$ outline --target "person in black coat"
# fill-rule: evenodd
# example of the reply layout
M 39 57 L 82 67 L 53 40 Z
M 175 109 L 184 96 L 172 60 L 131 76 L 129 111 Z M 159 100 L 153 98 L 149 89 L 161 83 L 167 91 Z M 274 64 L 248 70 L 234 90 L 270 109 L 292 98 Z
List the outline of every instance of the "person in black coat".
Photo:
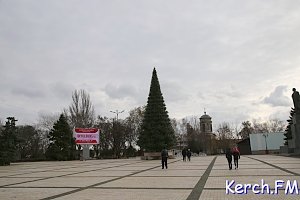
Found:
M 187 153 L 185 147 L 182 151 L 183 161 L 185 162 L 186 161 L 186 157 Z
M 233 169 L 232 168 L 232 154 L 230 149 L 228 148 L 226 151 L 226 157 L 228 162 L 229 170 Z
M 187 154 L 188 159 L 190 162 L 191 157 L 191 153 L 190 149 L 188 149 Z
M 165 166 L 166 170 L 168 167 L 167 166 L 168 152 L 165 146 L 161 153 L 161 160 L 162 164 L 162 168 L 163 170 Z

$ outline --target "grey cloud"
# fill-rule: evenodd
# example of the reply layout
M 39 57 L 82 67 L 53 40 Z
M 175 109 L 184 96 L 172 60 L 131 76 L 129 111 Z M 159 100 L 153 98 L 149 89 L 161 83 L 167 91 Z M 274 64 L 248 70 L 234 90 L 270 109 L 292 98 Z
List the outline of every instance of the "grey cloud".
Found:
M 205 94 L 204 93 L 200 91 L 200 92 L 197 93 L 197 97 L 203 100 L 205 99 Z
M 40 98 L 45 97 L 45 92 L 40 89 L 36 88 L 20 87 L 16 87 L 11 90 L 12 94 L 17 95 L 19 95 L 24 96 L 28 98 Z
M 67 98 L 71 99 L 72 92 L 75 90 L 75 87 L 69 84 L 61 82 L 57 82 L 53 84 L 51 85 L 53 86 L 51 86 L 53 94 L 58 97 L 62 99 L 69 99 Z
M 160 84 L 164 99 L 168 101 L 173 103 L 176 102 L 180 102 L 185 100 L 189 98 L 189 94 L 186 93 L 186 91 L 179 83 L 172 81 L 166 82 L 168 81 L 162 81 L 161 84 Z
M 257 106 L 251 105 L 254 99 L 258 99 L 255 103 L 266 103 L 273 106 L 286 105 L 291 102 L 290 96 L 285 98 L 280 90 L 266 97 L 272 91 L 262 83 L 282 85 L 299 85 L 299 45 L 300 4 L 296 4 L 291 1 L 278 1 L 266 2 L 259 0 L 244 1 L 220 0 L 191 0 L 188 4 L 179 0 L 151 1 L 101 1 L 93 0 L 86 2 L 77 0 L 73 2 L 67 0 L 55 1 L 0 1 L 0 98 L 14 105 L 19 100 L 26 109 L 34 115 L 34 108 L 59 111 L 70 102 L 73 89 L 85 89 L 93 94 L 99 92 L 102 104 L 96 105 L 100 113 L 110 107 L 132 107 L 146 104 L 149 90 L 152 68 L 156 66 L 165 100 L 172 103 L 167 107 L 177 116 L 192 115 L 203 111 L 203 107 L 218 112 L 216 119 L 231 121 L 238 114 L 237 110 L 232 111 L 233 104 L 243 106 L 251 112 L 265 113 L 266 109 L 257 111 Z M 28 114 L 21 109 L 15 109 L 20 116 Z M 22 86 L 14 86 L 22 79 Z M 6 106 L 6 110 L 11 110 L 10 106 Z M 91 99 L 97 103 L 99 99 Z M 214 107 L 221 104 L 222 108 Z
M 135 87 L 129 85 L 125 85 L 117 86 L 111 84 L 107 84 L 104 88 L 105 93 L 110 97 L 114 99 L 122 99 L 127 97 L 131 97 L 135 98 L 137 94 L 137 91 Z
M 283 92 L 287 91 L 287 86 L 277 86 L 273 92 L 268 96 L 264 98 L 262 102 L 266 104 L 268 104 L 274 107 L 281 106 L 290 106 L 290 102 L 291 102 L 289 98 L 283 94 L 285 93 Z

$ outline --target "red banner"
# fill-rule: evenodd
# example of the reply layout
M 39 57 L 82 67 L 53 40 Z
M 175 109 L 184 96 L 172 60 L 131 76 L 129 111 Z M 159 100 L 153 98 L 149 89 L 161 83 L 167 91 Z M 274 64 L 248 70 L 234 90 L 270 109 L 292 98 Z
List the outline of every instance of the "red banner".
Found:
M 76 144 L 99 144 L 99 129 L 93 128 L 75 128 L 73 132 L 73 136 L 74 134 Z

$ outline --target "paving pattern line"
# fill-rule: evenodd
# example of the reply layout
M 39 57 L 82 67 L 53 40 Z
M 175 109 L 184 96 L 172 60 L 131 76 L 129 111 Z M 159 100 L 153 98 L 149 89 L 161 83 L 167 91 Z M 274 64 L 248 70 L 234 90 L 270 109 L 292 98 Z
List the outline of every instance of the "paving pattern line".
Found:
M 95 187 L 91 188 L 88 189 L 92 189 L 96 189 L 94 190 L 101 189 L 118 189 L 133 190 L 159 190 L 157 189 L 162 190 L 191 190 L 194 188 L 177 188 L 179 187 L 174 188 L 170 187 L 171 188 L 165 188 L 161 187 L 157 188 L 151 187 L 152 188 L 148 187 L 150 188 L 144 187 Z
M 263 163 L 273 167 L 279 169 L 283 171 L 291 174 L 296 176 L 300 176 L 300 174 L 298 173 L 293 172 L 289 170 L 283 168 L 267 162 L 259 159 L 254 158 L 247 156 L 246 157 L 254 160 L 259 161 Z M 277 162 L 276 164 L 278 164 Z
M 187 200 L 199 200 L 199 199 L 204 188 L 206 182 L 212 169 L 217 158 L 217 156 L 215 156 L 200 179 L 193 189 L 189 196 L 188 196 Z
M 0 178 L 10 178 L 15 176 L 24 175 L 37 173 L 42 172 L 49 172 L 53 171 L 54 172 L 58 170 L 67 169 L 65 170 L 70 169 L 84 167 L 93 166 L 93 164 L 90 164 L 88 163 L 84 165 L 75 166 L 67 167 L 63 167 L 63 164 L 62 166 L 61 164 L 62 168 L 53 169 L 47 170 L 35 171 L 22 173 L 10 175 L 4 176 L 0 176 Z M 35 168 L 26 168 L 30 170 L 39 169 L 38 167 L 33 167 Z M 109 164 L 114 163 L 119 161 L 111 161 L 113 162 L 108 162 Z M 107 164 L 106 162 L 105 164 Z M 30 178 L 32 178 L 31 176 Z
M 247 177 L 251 176 L 252 177 L 256 177 L 267 176 L 265 177 L 271 176 L 269 177 L 275 176 L 279 176 L 274 174 L 272 175 L 267 175 L 269 174 L 263 175 L 251 175 L 253 174 L 249 175 L 237 175 L 231 174 L 233 175 L 212 175 L 209 177 Z M 287 176 L 287 177 L 292 175 L 285 174 L 283 175 L 279 175 L 283 177 Z
M 64 196 L 78 192 L 88 189 L 90 189 L 98 186 L 104 184 L 118 180 L 135 175 L 146 171 L 154 169 L 159 167 L 160 169 L 161 165 L 159 165 L 146 169 L 131 173 L 131 174 L 126 175 L 118 177 L 114 179 L 109 180 L 94 184 L 89 186 L 83 187 L 70 191 L 59 194 L 52 196 L 41 199 L 39 200 L 50 200 Z M 174 163 L 182 160 L 180 159 L 170 162 L 167 163 L 169 164 Z M 157 188 L 155 189 L 159 189 L 161 188 Z M 133 164 L 135 163 L 130 163 Z M 143 162 L 142 160 L 141 162 Z
M 36 179 L 34 180 L 26 181 L 15 183 L 4 185 L 0 186 L 0 188 L 3 188 L 11 186 L 20 184 L 33 182 L 42 180 L 46 180 L 49 179 L 62 177 L 72 175 L 88 172 L 101 170 L 106 169 L 117 167 L 119 167 L 133 164 L 143 162 L 141 161 L 137 161 L 139 162 L 131 163 L 123 164 L 115 166 L 106 167 L 98 169 L 88 170 L 80 172 L 77 172 L 61 175 L 48 177 Z M 21 178 L 19 177 L 8 177 L 11 178 Z

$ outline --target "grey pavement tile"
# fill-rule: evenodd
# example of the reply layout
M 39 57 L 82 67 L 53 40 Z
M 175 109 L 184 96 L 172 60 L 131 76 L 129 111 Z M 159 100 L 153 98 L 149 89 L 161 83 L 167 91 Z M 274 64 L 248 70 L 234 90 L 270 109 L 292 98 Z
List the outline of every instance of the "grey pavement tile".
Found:
M 0 178 L 2 177 L 11 176 L 18 175 L 21 173 L 15 172 L 0 172 Z
M 48 188 L 46 189 L 42 188 L 0 188 L 0 199 L 3 200 L 17 199 L 20 200 L 36 200 L 48 197 L 73 190 L 74 189 L 62 188 Z
M 210 174 L 210 176 L 238 176 L 243 175 L 254 176 L 273 175 L 294 175 L 289 173 L 282 171 L 283 170 L 272 168 L 274 169 L 263 169 L 265 168 L 258 169 L 260 168 L 254 169 L 245 169 L 241 168 L 244 166 L 239 166 L 239 169 L 235 170 L 233 165 L 233 169 L 231 170 L 228 169 L 224 170 L 215 170 L 213 169 Z
M 167 176 L 178 176 L 189 177 L 187 176 L 194 177 L 201 177 L 205 171 L 206 170 L 173 170 L 171 169 L 165 170 L 159 169 L 161 170 L 151 170 L 140 173 L 133 175 L 134 176 L 162 176 L 160 177 Z
M 106 169 L 102 169 L 105 171 L 112 171 L 116 170 L 118 171 L 122 170 L 137 171 L 149 169 L 148 165 L 147 167 L 143 166 L 138 166 L 130 165 L 128 166 L 124 166 L 114 167 Z M 151 166 L 153 167 L 157 166 L 155 164 L 155 166 Z M 160 165 L 158 166 L 157 167 L 161 166 Z
M 225 189 L 226 184 L 226 180 L 230 181 L 235 180 L 235 184 L 239 184 L 237 183 L 244 184 L 261 184 L 261 181 L 263 178 L 264 182 L 264 183 L 268 184 L 272 187 L 274 187 L 275 183 L 275 180 L 282 180 L 286 182 L 288 180 L 292 181 L 295 180 L 297 180 L 299 184 L 300 182 L 300 176 L 283 176 L 277 175 L 279 176 L 247 176 L 227 177 L 209 177 L 206 183 L 204 188 L 212 188 Z
M 75 168 L 59 169 L 54 170 L 51 172 L 66 172 L 73 173 L 82 172 L 86 172 L 92 170 L 101 170 L 101 168 L 96 167 L 94 168 Z
M 110 182 L 96 187 L 105 187 L 136 188 L 192 188 L 195 186 L 199 179 L 199 177 L 125 177 L 125 178 Z
M 275 165 L 282 168 L 291 169 L 300 169 L 300 163 L 292 163 L 280 164 L 276 164 L 275 162 L 274 166 Z
M 49 177 L 53 177 L 65 175 L 72 173 L 73 172 L 56 172 L 51 171 L 47 172 L 37 172 L 25 174 L 17 175 L 10 176 L 13 177 L 37 177 L 42 178 Z
M 300 169 L 298 168 L 299 169 L 291 168 L 287 168 L 287 170 L 288 170 L 295 173 L 300 174 Z M 300 183 L 299 182 L 299 184 L 300 184 Z
M 6 185 L 19 183 L 29 181 L 38 180 L 42 178 L 0 178 L 0 186 L 4 186 Z
M 31 182 L 19 184 L 17 184 L 11 187 L 13 187 L 59 187 L 85 187 L 98 183 L 113 179 L 115 177 L 60 177 L 56 178 L 53 178 Z
M 192 162 L 183 162 L 180 157 L 177 159 L 169 159 L 169 170 L 162 170 L 160 160 L 148 161 L 136 159 L 104 160 L 73 161 L 61 162 L 43 162 L 13 163 L 12 166 L 6 166 L 0 167 L 0 199 L 40 199 L 56 195 L 58 195 L 58 199 L 92 199 L 90 198 L 102 199 L 186 199 L 200 179 L 214 157 L 206 156 L 208 157 L 192 157 Z M 268 155 L 251 155 L 250 157 L 242 156 L 239 163 L 240 169 L 229 171 L 226 158 L 223 156 L 218 156 L 206 182 L 202 193 L 200 199 L 234 199 L 269 199 L 270 196 L 266 196 L 249 194 L 244 196 L 234 195 L 229 196 L 225 194 L 225 180 L 236 180 L 237 183 L 252 184 L 259 183 L 263 179 L 273 187 L 276 179 L 289 180 L 297 180 L 300 184 L 300 176 L 290 175 L 286 172 L 275 167 L 261 162 L 262 161 L 267 162 L 295 173 L 299 173 L 300 167 L 300 159 Z M 296 199 L 300 196 L 282 196 L 278 195 L 271 199 Z M 43 180 L 36 180 L 44 178 L 28 178 L 38 176 L 47 178 Z M 1 178 L 1 175 L 10 176 L 7 178 Z M 10 186 L 4 187 L 2 186 L 2 185 L 14 184 Z M 60 176 L 62 177 L 48 178 L 55 176 Z M 252 158 L 262 160 L 260 161 L 251 159 Z M 75 192 L 67 193 L 72 190 Z
M 208 166 L 198 165 L 193 165 L 185 164 L 183 165 L 168 165 L 168 169 L 172 169 L 185 170 L 204 170 L 209 166 L 207 165 Z
M 129 175 L 137 171 L 129 171 L 121 170 L 123 171 L 111 170 L 103 170 L 99 171 L 93 171 L 81 173 L 70 175 L 67 176 L 74 177 L 94 177 L 111 176 L 117 177 L 120 176 L 124 176 Z
M 261 163 L 261 164 L 252 165 L 246 164 L 245 165 L 242 161 L 242 163 L 239 163 L 239 168 L 242 169 L 275 169 L 275 168 L 269 165 Z M 224 170 L 224 169 L 228 170 L 228 165 L 226 160 L 226 163 L 222 165 L 215 165 L 213 166 L 213 170 Z
M 299 200 L 299 195 L 286 195 L 282 193 L 284 191 L 279 191 L 279 194 L 277 195 L 265 194 L 255 194 L 251 193 L 245 194 L 226 194 L 225 190 L 208 190 L 204 189 L 199 199 L 200 200 L 268 200 L 272 199 L 277 200 Z
M 191 190 L 182 190 L 160 189 L 107 189 L 102 189 L 99 188 L 95 189 L 89 189 L 72 194 L 65 196 L 57 198 L 55 199 L 60 200 L 64 200 L 85 199 L 89 199 L 94 198 L 98 200 L 185 200 L 189 194 L 190 194 Z M 92 198 L 87 198 L 90 197 Z

